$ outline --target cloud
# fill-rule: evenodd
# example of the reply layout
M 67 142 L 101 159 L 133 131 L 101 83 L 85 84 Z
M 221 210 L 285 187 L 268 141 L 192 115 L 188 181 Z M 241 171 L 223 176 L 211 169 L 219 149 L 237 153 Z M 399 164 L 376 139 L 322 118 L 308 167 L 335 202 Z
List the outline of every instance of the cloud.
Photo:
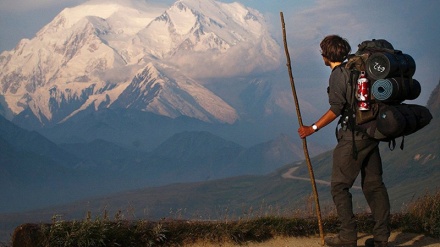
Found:
M 271 47 L 267 48 L 266 44 L 262 43 L 257 45 L 259 50 L 247 43 L 242 43 L 232 47 L 226 53 L 219 53 L 218 51 L 190 52 L 190 53 L 182 51 L 172 56 L 168 62 L 172 63 L 182 71 L 194 78 L 231 77 L 239 75 L 244 75 L 254 73 L 259 73 L 272 70 L 278 68 L 280 65 L 280 52 L 279 47 Z M 271 56 L 267 53 L 262 52 L 265 49 L 271 49 Z
M 0 8 L 2 11 L 25 12 L 34 10 L 38 9 L 51 8 L 55 6 L 74 6 L 81 3 L 85 2 L 87 0 L 62 0 L 64 1 L 56 0 L 37 0 L 39 1 L 31 0 L 4 0 L 0 2 Z
M 356 49 L 357 44 L 364 40 L 375 38 L 384 38 L 402 47 L 408 48 L 421 42 L 424 38 L 428 39 L 433 36 L 438 41 L 440 28 L 432 23 L 438 23 L 440 18 L 437 13 L 440 8 L 440 2 L 436 1 L 417 2 L 411 1 L 385 1 L 373 0 L 365 4 L 358 1 L 346 1 L 340 0 L 334 1 L 318 0 L 314 5 L 308 8 L 300 10 L 292 10 L 295 12 L 285 14 L 288 36 L 291 39 L 301 47 L 308 47 L 317 45 L 323 37 L 329 34 L 338 34 L 348 39 L 352 45 Z
M 0 7 L 1 11 L 16 12 L 21 13 L 35 10 L 48 9 L 61 9 L 67 7 L 71 7 L 87 2 L 108 2 L 108 0 L 37 0 L 39 1 L 31 0 L 2 0 L 0 3 Z M 170 3 L 172 1 L 163 1 L 135 0 L 111 0 L 114 2 L 118 2 L 132 4 L 136 4 L 136 2 L 148 2 L 149 4 L 153 4 L 162 6 Z

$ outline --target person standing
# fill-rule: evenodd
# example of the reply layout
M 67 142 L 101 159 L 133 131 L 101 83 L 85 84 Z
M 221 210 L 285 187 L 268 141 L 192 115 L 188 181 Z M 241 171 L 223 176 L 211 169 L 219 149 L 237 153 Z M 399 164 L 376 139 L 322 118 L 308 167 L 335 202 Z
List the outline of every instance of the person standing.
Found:
M 350 71 L 344 67 L 344 62 L 352 50 L 347 40 L 337 35 L 328 35 L 320 43 L 322 57 L 325 65 L 330 67 L 332 71 L 329 79 L 328 94 L 330 108 L 314 123 L 310 126 L 303 126 L 298 129 L 298 133 L 301 138 L 305 138 L 321 129 L 339 117 L 337 136 L 337 144 L 333 152 L 333 161 L 331 181 L 331 193 L 337 212 L 338 218 L 341 224 L 338 236 L 324 238 L 326 245 L 331 246 L 348 247 L 357 246 L 357 227 L 353 209 L 352 194 L 349 192 L 360 172 L 362 190 L 371 210 L 375 223 L 373 231 L 374 239 L 368 239 L 365 244 L 368 247 L 377 247 L 387 246 L 390 233 L 389 223 L 390 219 L 390 205 L 388 193 L 382 178 L 382 163 L 379 151 L 379 141 L 371 138 L 359 131 L 350 129 L 351 124 L 347 123 L 345 119 L 353 102 L 352 91 L 350 80 Z

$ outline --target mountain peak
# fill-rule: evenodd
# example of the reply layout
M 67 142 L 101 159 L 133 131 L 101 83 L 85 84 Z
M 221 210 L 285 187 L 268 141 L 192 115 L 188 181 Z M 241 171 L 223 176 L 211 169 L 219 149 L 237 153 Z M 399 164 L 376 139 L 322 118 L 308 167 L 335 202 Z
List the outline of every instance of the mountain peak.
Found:
M 213 122 L 234 123 L 238 118 L 236 111 L 224 101 L 206 88 L 192 79 L 180 74 L 174 72 L 170 73 L 159 65 L 150 62 L 141 70 L 137 74 L 115 102 L 110 106 L 118 108 L 127 106 L 131 108 L 143 111 L 147 111 L 174 118 L 184 115 L 196 118 L 208 122 Z

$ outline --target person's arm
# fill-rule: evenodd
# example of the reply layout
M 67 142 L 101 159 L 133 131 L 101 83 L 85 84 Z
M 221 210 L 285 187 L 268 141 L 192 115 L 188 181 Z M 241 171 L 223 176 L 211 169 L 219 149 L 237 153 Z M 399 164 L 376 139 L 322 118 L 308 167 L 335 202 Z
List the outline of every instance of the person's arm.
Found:
M 318 120 L 318 121 L 314 123 L 316 125 L 317 129 L 318 130 L 314 130 L 312 126 L 303 126 L 298 129 L 299 136 L 303 139 L 304 138 L 310 135 L 329 124 L 330 123 L 337 118 L 337 116 L 333 111 L 329 110 Z

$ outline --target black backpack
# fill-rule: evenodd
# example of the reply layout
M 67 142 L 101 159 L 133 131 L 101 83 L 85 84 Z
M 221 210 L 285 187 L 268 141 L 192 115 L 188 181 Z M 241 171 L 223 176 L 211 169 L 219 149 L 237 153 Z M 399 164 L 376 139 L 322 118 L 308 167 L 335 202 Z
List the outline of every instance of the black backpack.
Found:
M 414 100 L 420 95 L 421 89 L 420 83 L 416 80 L 412 78 L 415 72 L 416 66 L 412 57 L 397 50 L 387 41 L 383 39 L 365 41 L 358 45 L 358 49 L 356 53 L 349 56 L 345 67 L 350 70 L 350 82 L 352 90 L 351 97 L 352 95 L 351 105 L 346 111 L 342 119 L 348 119 L 348 128 L 365 133 L 372 138 L 382 141 L 387 141 L 390 145 L 390 149 L 395 149 L 395 138 L 402 137 L 401 147 L 399 148 L 403 149 L 404 137 L 417 131 L 428 125 L 432 118 L 430 111 L 424 106 L 402 103 L 406 100 Z M 365 72 L 366 76 L 369 81 L 370 109 L 366 111 L 359 110 L 357 106 L 357 98 L 355 97 L 357 81 L 362 70 Z

